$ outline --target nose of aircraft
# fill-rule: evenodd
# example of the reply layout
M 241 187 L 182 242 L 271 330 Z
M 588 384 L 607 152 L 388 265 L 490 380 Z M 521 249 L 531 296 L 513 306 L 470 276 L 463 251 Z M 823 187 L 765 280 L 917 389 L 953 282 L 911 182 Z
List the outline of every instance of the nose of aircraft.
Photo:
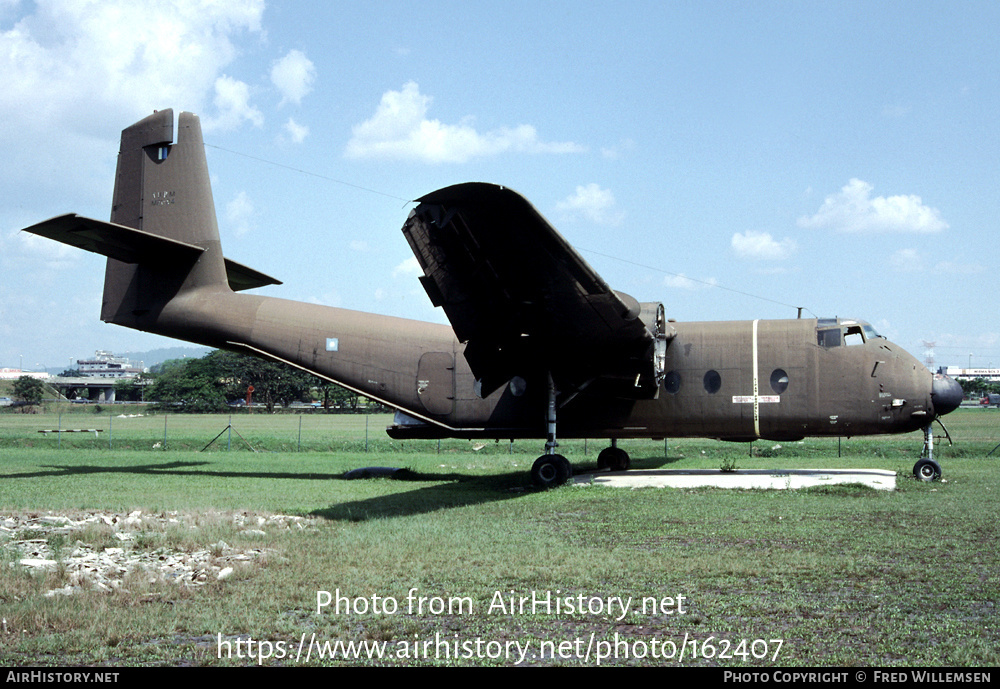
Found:
M 935 374 L 933 379 L 931 397 L 935 413 L 940 416 L 949 413 L 959 407 L 964 395 L 962 387 L 954 380 L 948 376 L 943 374 Z

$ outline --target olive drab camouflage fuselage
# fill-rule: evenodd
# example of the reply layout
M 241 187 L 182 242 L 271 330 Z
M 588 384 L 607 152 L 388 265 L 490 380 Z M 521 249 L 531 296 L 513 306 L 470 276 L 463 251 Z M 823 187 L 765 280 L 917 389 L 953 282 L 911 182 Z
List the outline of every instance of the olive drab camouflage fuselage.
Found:
M 66 214 L 26 230 L 108 256 L 101 319 L 119 325 L 284 362 L 398 409 L 390 434 L 395 437 L 548 438 L 548 454 L 554 454 L 556 428 L 563 437 L 618 438 L 704 437 L 741 440 L 899 433 L 920 429 L 957 406 L 962 394 L 953 380 L 933 375 L 905 350 L 881 337 L 866 322 L 838 319 L 753 320 L 733 322 L 673 322 L 661 303 L 642 303 L 611 288 L 520 194 L 493 184 L 461 184 L 423 196 L 402 229 L 424 272 L 421 282 L 435 305 L 444 308 L 452 327 L 243 293 L 249 289 L 279 281 L 223 257 L 199 121 L 194 114 L 180 113 L 175 143 L 173 110 L 162 110 L 123 130 L 110 223 Z

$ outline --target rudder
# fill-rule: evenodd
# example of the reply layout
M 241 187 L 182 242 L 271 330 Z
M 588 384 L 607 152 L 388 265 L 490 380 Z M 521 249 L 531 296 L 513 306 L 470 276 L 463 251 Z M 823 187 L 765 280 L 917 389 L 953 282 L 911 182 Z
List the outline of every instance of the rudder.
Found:
M 117 168 L 111 222 L 165 238 L 201 247 L 205 250 L 194 263 L 165 258 L 131 265 L 109 257 L 107 264 L 101 317 L 104 321 L 141 329 L 153 322 L 166 303 L 181 291 L 207 287 L 229 290 L 199 120 L 196 115 L 184 112 L 179 117 L 175 144 L 173 109 L 159 111 L 123 130 Z

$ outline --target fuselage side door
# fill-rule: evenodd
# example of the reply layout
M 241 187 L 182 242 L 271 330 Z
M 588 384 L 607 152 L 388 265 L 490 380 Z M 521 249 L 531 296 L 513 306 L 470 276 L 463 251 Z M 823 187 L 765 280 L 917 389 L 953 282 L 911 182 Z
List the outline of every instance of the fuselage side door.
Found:
M 447 415 L 453 412 L 455 405 L 455 359 L 453 354 L 449 352 L 427 352 L 422 355 L 419 361 L 416 379 L 416 387 L 417 395 L 423 407 L 429 414 L 438 415 Z

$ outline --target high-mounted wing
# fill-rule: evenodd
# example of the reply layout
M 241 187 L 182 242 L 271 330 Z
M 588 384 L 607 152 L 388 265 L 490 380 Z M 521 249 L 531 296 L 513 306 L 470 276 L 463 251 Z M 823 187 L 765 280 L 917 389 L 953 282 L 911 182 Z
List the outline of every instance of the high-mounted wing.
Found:
M 423 270 L 421 282 L 434 304 L 444 309 L 460 341 L 467 343 L 465 354 L 484 396 L 516 376 L 527 378 L 550 373 L 560 391 L 571 393 L 598 382 L 610 385 L 613 393 L 631 397 L 655 397 L 662 377 L 666 342 L 662 304 L 640 305 L 634 298 L 613 290 L 526 199 L 511 190 L 491 184 L 469 183 L 444 188 L 422 197 L 402 229 Z

